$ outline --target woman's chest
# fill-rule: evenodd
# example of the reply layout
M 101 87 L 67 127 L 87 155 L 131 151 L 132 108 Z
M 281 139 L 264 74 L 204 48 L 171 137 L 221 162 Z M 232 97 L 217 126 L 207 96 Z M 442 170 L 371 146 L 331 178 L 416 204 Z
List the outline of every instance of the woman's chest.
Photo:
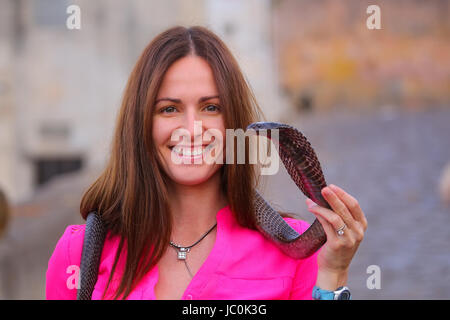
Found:
M 168 247 L 165 253 L 158 263 L 158 280 L 155 286 L 154 291 L 157 300 L 181 300 L 190 283 L 192 282 L 204 263 L 205 263 L 212 248 L 213 243 L 209 245 L 205 241 L 205 244 L 196 248 L 193 248 L 184 255 L 179 255 L 179 250 L 173 247 Z
M 249 232 L 239 236 L 240 241 L 235 240 L 235 236 L 237 227 L 233 233 L 218 232 L 217 241 L 212 241 L 208 244 L 208 237 L 186 255 L 186 260 L 178 259 L 177 251 L 169 246 L 157 265 L 143 278 L 128 299 L 289 299 L 292 288 L 298 286 L 296 274 L 298 263 L 280 253 L 278 249 L 274 248 L 258 234 Z M 100 269 L 99 279 L 109 276 L 111 272 L 110 263 L 101 263 L 105 267 Z M 103 281 L 99 281 L 96 285 L 96 291 L 102 291 L 104 287 Z M 308 273 L 310 269 L 306 269 L 299 273 L 303 279 L 303 273 Z

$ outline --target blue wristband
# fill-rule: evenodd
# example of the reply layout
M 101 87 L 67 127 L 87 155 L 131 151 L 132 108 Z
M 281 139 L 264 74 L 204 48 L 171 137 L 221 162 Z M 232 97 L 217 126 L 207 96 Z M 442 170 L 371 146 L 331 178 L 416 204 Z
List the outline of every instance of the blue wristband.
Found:
M 312 298 L 315 300 L 334 300 L 334 291 L 323 290 L 317 286 L 314 286 L 313 289 L 312 294 Z
M 318 287 L 319 286 L 314 286 L 313 289 L 312 294 L 312 298 L 315 300 L 351 300 L 351 295 L 349 289 L 346 287 L 340 287 L 334 291 L 324 290 Z

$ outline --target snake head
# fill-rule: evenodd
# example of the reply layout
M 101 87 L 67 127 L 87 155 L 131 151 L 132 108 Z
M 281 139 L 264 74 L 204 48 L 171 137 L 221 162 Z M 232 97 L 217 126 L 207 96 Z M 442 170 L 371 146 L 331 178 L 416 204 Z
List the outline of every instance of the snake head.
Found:
M 291 144 L 292 140 L 290 137 L 293 135 L 297 135 L 298 130 L 291 126 L 286 124 L 275 122 L 255 122 L 248 125 L 247 129 L 250 133 L 254 132 L 254 134 L 258 135 L 262 134 L 272 140 L 272 130 L 277 130 L 278 132 L 277 138 L 275 142 L 277 143 L 280 142 L 284 145 L 287 146 Z
M 247 130 L 251 132 L 253 131 L 256 135 L 260 135 L 261 131 L 264 131 L 263 135 L 266 136 L 271 139 L 272 135 L 271 131 L 273 130 L 277 130 L 278 132 L 278 140 L 282 141 L 286 140 L 284 136 L 289 132 L 292 130 L 296 130 L 293 127 L 286 124 L 275 122 L 255 122 L 248 125 Z
M 253 122 L 255 123 L 251 123 L 247 128 L 247 129 L 251 129 L 256 131 L 257 134 L 259 131 L 260 130 L 264 130 L 283 129 L 291 129 L 292 127 L 288 125 L 280 123 L 274 122 Z

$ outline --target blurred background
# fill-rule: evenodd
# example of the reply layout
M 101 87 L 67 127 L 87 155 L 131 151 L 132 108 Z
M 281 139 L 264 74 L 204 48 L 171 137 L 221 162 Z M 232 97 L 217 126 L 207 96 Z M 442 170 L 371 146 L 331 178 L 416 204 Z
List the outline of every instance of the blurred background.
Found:
M 107 159 L 116 116 L 128 76 L 144 47 L 160 32 L 175 25 L 203 25 L 217 33 L 234 53 L 268 120 L 290 123 L 300 129 L 308 138 L 318 154 L 327 182 L 340 186 L 358 199 L 370 223 L 365 238 L 351 265 L 349 284 L 355 299 L 450 299 L 450 89 L 450 0 L 400 0 L 396 1 L 334 0 L 131 0 L 0 0 L 0 189 L 6 201 L 0 198 L 0 240 L 0 299 L 44 299 L 47 262 L 67 224 L 84 224 L 79 215 L 79 203 L 84 190 L 95 180 Z M 299 213 L 300 217 L 311 222 L 313 217 L 307 210 L 302 196 L 282 167 L 278 175 L 268 177 L 262 186 L 264 195 L 279 209 Z M 80 8 L 81 29 L 69 29 L 66 23 L 71 14 L 65 10 L 74 3 Z M 381 29 L 369 29 L 366 25 L 372 14 L 366 12 L 368 5 L 379 5 Z M 379 268 L 380 283 L 373 288 L 373 267 Z

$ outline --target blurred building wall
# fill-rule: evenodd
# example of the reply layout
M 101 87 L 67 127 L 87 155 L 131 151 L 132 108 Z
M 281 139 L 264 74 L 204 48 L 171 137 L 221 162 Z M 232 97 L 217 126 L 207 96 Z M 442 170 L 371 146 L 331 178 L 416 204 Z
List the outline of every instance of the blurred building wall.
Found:
M 283 97 L 280 91 L 278 71 L 273 35 L 273 0 L 249 0 L 245 1 L 237 0 L 209 0 L 207 4 L 207 23 L 230 47 L 235 54 L 245 75 L 249 81 L 266 118 L 270 121 L 288 121 L 288 103 Z
M 416 109 L 447 105 L 450 101 L 450 21 L 450 2 L 446 0 L 398 0 L 394 1 L 384 0 L 373 1 L 365 0 L 321 0 L 317 1 L 299 0 L 281 0 L 274 3 L 274 37 L 279 59 L 281 84 L 293 104 L 301 108 L 308 104 L 313 104 L 316 109 L 327 110 L 337 107 L 349 107 L 353 109 L 375 109 L 388 105 L 393 108 Z M 377 4 L 381 13 L 381 30 L 369 30 L 366 25 L 366 20 L 370 15 L 366 13 L 367 6 Z
M 24 89 L 20 87 L 19 75 L 15 72 L 17 63 L 15 59 L 23 42 L 23 30 L 21 22 L 21 17 L 17 15 L 21 8 L 21 3 L 12 1 L 2 1 L 0 4 L 0 186 L 10 199 L 18 199 L 21 194 L 25 194 L 29 192 L 31 188 L 31 184 L 28 178 L 30 174 L 26 159 L 21 156 L 23 148 L 16 143 L 20 134 L 19 120 L 17 106 L 17 93 Z M 23 183 L 22 187 L 19 183 Z

